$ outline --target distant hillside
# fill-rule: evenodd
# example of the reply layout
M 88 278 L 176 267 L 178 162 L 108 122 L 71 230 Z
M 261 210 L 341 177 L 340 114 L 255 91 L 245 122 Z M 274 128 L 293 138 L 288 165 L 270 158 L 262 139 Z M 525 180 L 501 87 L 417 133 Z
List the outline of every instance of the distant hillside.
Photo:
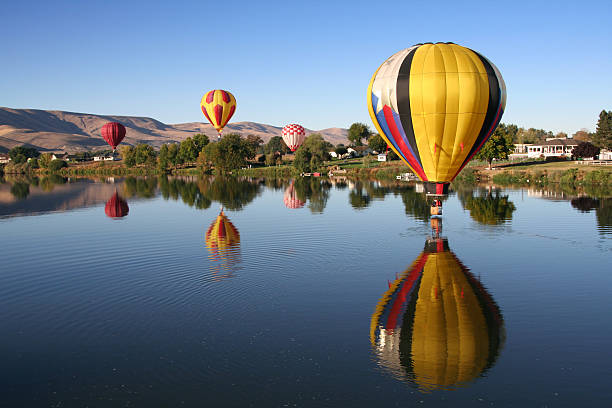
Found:
M 138 143 L 146 143 L 158 147 L 165 143 L 182 141 L 196 133 L 204 133 L 215 141 L 217 133 L 211 125 L 199 122 L 176 124 L 165 124 L 153 118 L 90 114 L 69 112 L 28 109 L 15 109 L 0 107 L 0 152 L 19 145 L 30 145 L 42 151 L 63 152 L 71 152 L 104 148 L 108 146 L 100 134 L 101 127 L 110 120 L 122 123 L 128 130 L 123 143 L 134 145 Z M 243 135 L 253 134 L 259 136 L 266 142 L 272 137 L 281 135 L 281 128 L 274 126 L 252 122 L 229 123 L 224 129 L 224 133 L 239 133 Z M 336 128 L 330 128 L 316 131 L 307 130 L 307 134 L 320 133 L 326 140 L 335 145 L 339 143 L 348 143 L 346 129 Z

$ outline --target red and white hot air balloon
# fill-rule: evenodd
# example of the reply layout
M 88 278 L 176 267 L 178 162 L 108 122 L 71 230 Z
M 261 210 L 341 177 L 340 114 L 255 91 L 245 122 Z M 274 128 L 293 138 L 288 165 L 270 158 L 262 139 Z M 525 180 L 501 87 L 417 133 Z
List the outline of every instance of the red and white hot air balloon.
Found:
M 290 184 L 287 188 L 284 193 L 284 198 L 283 200 L 286 207 L 290 209 L 297 209 L 302 208 L 305 204 L 305 202 L 299 199 L 295 190 L 293 179 Z
M 291 151 L 295 151 L 303 142 L 306 136 L 304 127 L 298 124 L 287 124 L 282 130 L 282 136 L 283 140 L 288 147 Z

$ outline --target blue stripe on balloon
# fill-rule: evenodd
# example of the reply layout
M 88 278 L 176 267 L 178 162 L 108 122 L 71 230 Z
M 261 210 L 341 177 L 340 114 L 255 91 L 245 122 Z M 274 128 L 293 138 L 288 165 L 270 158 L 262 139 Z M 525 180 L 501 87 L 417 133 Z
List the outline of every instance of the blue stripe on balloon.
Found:
M 404 141 L 410 152 L 413 156 L 415 160 L 419 165 L 421 168 L 423 167 L 418 155 L 416 155 L 410 143 L 409 143 L 404 130 L 402 124 L 399 114 L 392 110 L 391 108 L 391 111 L 397 127 Z
M 396 149 L 397 151 L 401 152 L 398 146 L 393 139 L 392 134 L 386 122 L 383 111 L 376 112 L 376 108 L 378 103 L 379 98 L 372 92 L 372 103 L 375 114 L 378 121 L 379 126 L 381 127 L 387 138 Z
M 376 113 L 376 107 L 378 103 L 379 98 L 372 92 L 372 103 L 374 111 L 378 120 L 379 125 L 383 130 L 386 136 L 395 148 L 401 153 L 402 151 L 397 144 L 394 139 L 384 116 L 384 112 L 382 110 Z M 422 163 L 419 161 L 406 137 L 405 132 L 401 124 L 400 116 L 391 109 L 396 125 L 405 143 L 408 148 L 414 159 L 419 165 L 422 169 Z

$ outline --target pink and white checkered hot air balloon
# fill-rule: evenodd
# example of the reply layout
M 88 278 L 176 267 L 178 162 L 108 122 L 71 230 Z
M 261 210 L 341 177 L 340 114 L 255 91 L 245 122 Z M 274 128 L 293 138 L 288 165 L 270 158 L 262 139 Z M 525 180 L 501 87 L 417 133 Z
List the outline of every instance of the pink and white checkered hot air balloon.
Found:
M 295 190 L 293 179 L 290 184 L 287 188 L 284 193 L 284 198 L 283 200 L 286 207 L 290 209 L 297 209 L 302 208 L 305 204 L 305 202 L 299 199 Z
M 303 142 L 306 136 L 304 127 L 298 124 L 287 124 L 282 130 L 282 136 L 283 140 L 288 147 L 291 151 L 295 151 Z

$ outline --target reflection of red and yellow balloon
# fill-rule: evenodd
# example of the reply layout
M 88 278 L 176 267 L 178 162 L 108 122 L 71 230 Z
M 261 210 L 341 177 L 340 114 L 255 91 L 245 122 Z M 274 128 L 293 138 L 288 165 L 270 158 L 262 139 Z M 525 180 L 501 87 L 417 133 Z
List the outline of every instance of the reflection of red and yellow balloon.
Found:
M 108 217 L 113 218 L 121 218 L 127 216 L 129 212 L 129 208 L 128 203 L 115 192 L 111 198 L 106 202 L 105 208 L 105 212 Z
M 238 231 L 234 225 L 229 220 L 222 210 L 213 223 L 211 224 L 206 233 L 206 245 L 213 254 L 222 255 L 230 249 L 238 247 L 240 242 L 240 236 Z
M 234 96 L 230 92 L 223 90 L 212 90 L 204 95 L 201 100 L 201 109 L 206 118 L 210 122 L 220 135 L 223 129 L 235 112 L 236 108 L 236 101 Z
M 296 192 L 293 179 L 290 184 L 285 191 L 283 201 L 286 207 L 291 209 L 295 209 L 302 208 L 305 204 L 305 202 L 299 199 Z
M 449 249 L 446 239 L 429 240 L 423 252 L 401 277 L 389 283 L 389 288 L 381 298 L 372 317 L 370 337 L 378 355 L 380 364 L 400 378 L 415 384 L 423 391 L 452 388 L 475 379 L 494 363 L 503 342 L 504 334 L 502 317 L 498 307 L 482 285 L 457 258 Z

